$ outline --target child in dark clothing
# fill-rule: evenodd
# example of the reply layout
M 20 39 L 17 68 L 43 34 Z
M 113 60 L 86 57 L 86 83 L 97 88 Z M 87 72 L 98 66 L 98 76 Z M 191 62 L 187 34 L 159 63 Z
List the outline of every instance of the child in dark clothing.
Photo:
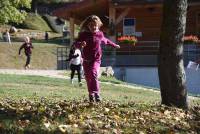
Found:
M 45 35 L 45 41 L 48 42 L 49 38 L 49 34 L 46 30 Z
M 71 82 L 73 85 L 73 80 L 75 72 L 76 70 L 78 74 L 79 87 L 80 86 L 82 86 L 81 79 L 81 66 L 82 60 L 81 55 L 81 51 L 73 46 L 72 45 L 69 56 L 69 59 L 66 60 L 69 61 L 71 72 Z
M 21 50 L 24 49 L 25 54 L 27 58 L 26 60 L 25 69 L 26 69 L 30 68 L 30 64 L 32 51 L 33 47 L 31 41 L 30 43 L 30 39 L 27 35 L 27 38 L 26 36 L 24 40 L 26 41 L 21 45 L 21 47 L 19 49 L 19 55 L 21 55 Z

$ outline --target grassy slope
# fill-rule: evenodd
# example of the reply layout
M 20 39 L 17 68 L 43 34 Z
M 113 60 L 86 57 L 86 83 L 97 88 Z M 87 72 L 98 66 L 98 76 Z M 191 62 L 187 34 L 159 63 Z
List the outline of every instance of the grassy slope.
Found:
M 37 43 L 33 43 L 34 48 L 33 51 L 31 64 L 33 69 L 56 69 L 57 60 L 56 57 L 56 48 L 59 46 L 55 44 Z M 5 43 L 1 42 L 0 43 L 0 68 L 8 68 L 23 69 L 24 63 L 25 65 L 26 58 L 22 49 L 22 57 L 19 57 L 18 54 L 19 47 L 21 46 L 22 42 L 13 43 L 13 45 L 9 45 Z
M 24 26 L 24 28 L 32 29 L 37 30 L 47 31 L 51 31 L 50 27 L 48 25 L 42 17 L 38 15 L 33 14 L 35 13 L 31 13 L 29 14 L 28 14 L 23 24 Z

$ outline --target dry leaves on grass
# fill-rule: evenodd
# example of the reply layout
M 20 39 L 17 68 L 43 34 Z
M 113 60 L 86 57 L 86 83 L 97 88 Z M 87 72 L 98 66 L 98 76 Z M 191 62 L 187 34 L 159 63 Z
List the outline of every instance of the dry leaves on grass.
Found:
M 101 103 L 95 104 L 90 104 L 87 100 L 75 101 L 65 101 L 53 102 L 43 98 L 43 99 L 34 101 L 28 100 L 23 99 L 19 101 L 9 99 L 5 99 L 0 102 L 0 132 L 24 132 L 39 133 L 43 132 L 48 133 L 112 133 L 116 134 L 123 133 L 134 133 L 132 132 L 141 133 L 174 133 L 178 132 L 187 133 L 196 133 L 200 132 L 200 107 L 196 106 L 192 108 L 188 111 L 185 111 L 180 109 L 167 107 L 154 104 L 155 105 L 136 104 L 133 102 L 126 104 L 122 104 L 114 103 L 109 101 L 105 101 Z

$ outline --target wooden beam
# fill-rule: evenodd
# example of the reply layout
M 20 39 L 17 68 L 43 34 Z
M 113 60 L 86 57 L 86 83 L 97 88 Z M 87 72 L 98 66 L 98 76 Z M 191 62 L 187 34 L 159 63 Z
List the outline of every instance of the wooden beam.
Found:
M 144 3 L 142 4 L 114 4 L 114 7 L 117 8 L 142 8 L 155 7 L 162 7 L 162 3 L 146 4 Z
M 200 2 L 191 2 L 193 3 L 188 3 L 188 6 L 199 6 L 200 4 Z
M 109 36 L 112 41 L 116 41 L 115 28 L 116 14 L 116 10 L 112 4 L 113 3 L 109 3 L 109 33 L 108 31 L 109 35 Z
M 197 31 L 195 31 L 198 36 L 200 34 L 199 30 L 200 28 L 200 24 L 199 20 L 200 20 L 199 16 L 200 12 L 196 12 L 195 17 L 196 25 L 195 30 Z
M 74 27 L 74 18 L 72 17 L 71 16 L 69 20 L 70 24 L 70 45 L 72 45 L 74 40 L 74 35 L 75 34 L 74 30 L 75 32 Z
M 115 25 L 119 24 L 123 19 L 129 12 L 131 9 L 132 8 L 126 8 L 118 17 L 116 20 Z
M 111 22 L 115 22 L 116 18 L 115 20 L 116 12 L 116 11 L 114 7 L 113 6 L 109 6 L 109 25 Z

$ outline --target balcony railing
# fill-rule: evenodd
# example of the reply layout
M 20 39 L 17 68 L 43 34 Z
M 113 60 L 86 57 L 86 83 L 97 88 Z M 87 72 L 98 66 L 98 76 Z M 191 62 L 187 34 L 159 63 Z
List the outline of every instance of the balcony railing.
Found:
M 157 66 L 157 61 L 159 46 L 159 41 L 139 41 L 140 44 L 136 44 L 136 46 L 130 48 L 129 46 L 121 46 L 121 48 L 116 50 L 109 50 L 105 48 L 103 48 L 102 66 L 150 66 Z M 196 45 L 184 45 L 184 63 L 185 67 L 187 65 L 189 61 L 195 61 L 199 59 L 200 59 L 200 45 L 194 44 Z M 68 63 L 66 60 L 68 56 L 69 50 L 69 48 L 65 47 L 58 47 L 57 50 L 57 68 L 60 69 L 64 69 L 68 68 Z
M 122 46 L 122 49 L 116 50 L 115 53 L 114 53 L 110 51 L 104 50 L 104 54 L 102 59 L 102 66 L 145 66 L 157 66 L 157 60 L 159 48 L 159 41 L 141 41 L 135 46 L 128 46 L 126 45 Z M 187 65 L 189 61 L 195 61 L 199 59 L 200 59 L 200 45 L 196 44 L 191 44 L 189 45 L 184 45 L 184 66 L 186 66 Z M 113 54 L 111 55 L 106 55 L 108 54 Z

